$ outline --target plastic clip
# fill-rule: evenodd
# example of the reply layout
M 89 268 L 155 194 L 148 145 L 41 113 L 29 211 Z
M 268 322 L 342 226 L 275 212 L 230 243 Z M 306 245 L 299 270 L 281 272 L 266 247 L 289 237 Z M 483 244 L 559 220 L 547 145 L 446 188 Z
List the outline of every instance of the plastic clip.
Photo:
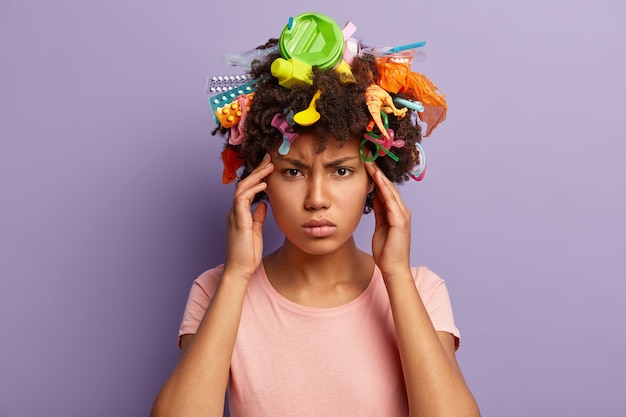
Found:
M 409 172 L 409 176 L 416 181 L 420 181 L 425 177 L 427 163 L 425 153 L 423 148 L 419 142 L 416 142 L 416 146 L 418 154 L 417 159 L 417 163 L 415 167 Z
M 276 128 L 283 134 L 283 140 L 277 152 L 281 155 L 287 155 L 290 149 L 291 144 L 299 134 L 296 132 L 290 132 L 290 125 L 287 117 L 280 113 L 278 113 L 272 118 L 271 125 Z

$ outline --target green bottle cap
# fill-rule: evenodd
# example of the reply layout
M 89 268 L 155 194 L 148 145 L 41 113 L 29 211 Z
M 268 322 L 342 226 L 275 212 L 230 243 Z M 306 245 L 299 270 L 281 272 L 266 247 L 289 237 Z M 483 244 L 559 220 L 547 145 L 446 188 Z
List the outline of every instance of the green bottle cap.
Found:
M 340 62 L 343 57 L 344 41 L 342 30 L 330 17 L 320 13 L 311 12 L 301 14 L 293 17 L 283 30 L 279 39 L 280 54 L 286 59 L 294 57 L 312 66 L 316 66 L 322 69 L 332 68 Z

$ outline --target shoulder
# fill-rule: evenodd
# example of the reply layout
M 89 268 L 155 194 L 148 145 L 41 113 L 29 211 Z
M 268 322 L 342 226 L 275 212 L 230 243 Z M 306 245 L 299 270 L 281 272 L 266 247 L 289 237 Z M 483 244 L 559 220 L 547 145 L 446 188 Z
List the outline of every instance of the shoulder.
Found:
M 420 293 L 428 293 L 433 291 L 437 288 L 441 286 L 445 286 L 445 281 L 441 277 L 426 266 L 417 266 L 411 268 L 412 274 L 417 287 Z
M 224 268 L 224 264 L 220 264 L 201 273 L 193 282 L 192 288 L 192 292 L 199 292 L 204 293 L 206 297 L 211 298 L 215 291 L 217 287 Z
M 204 271 L 194 280 L 191 290 L 192 295 L 197 296 L 202 296 L 211 299 L 217 288 L 224 270 L 224 264 L 219 264 L 219 265 Z M 263 273 L 263 265 L 260 265 L 253 276 L 256 277 Z M 257 281 L 254 277 L 251 281 Z
M 196 333 L 197 329 L 214 294 L 223 270 L 223 265 L 219 265 L 205 271 L 194 280 L 189 293 L 178 335 L 178 343 L 179 347 L 183 347 L 183 337 L 187 335 L 192 335 Z

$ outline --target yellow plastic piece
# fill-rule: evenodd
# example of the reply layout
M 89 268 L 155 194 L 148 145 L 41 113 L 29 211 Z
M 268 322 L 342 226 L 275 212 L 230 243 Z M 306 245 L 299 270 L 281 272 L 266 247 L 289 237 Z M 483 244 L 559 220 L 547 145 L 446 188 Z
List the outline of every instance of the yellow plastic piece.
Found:
M 336 71 L 341 74 L 342 81 L 345 82 L 356 82 L 356 80 L 353 75 L 351 69 L 350 65 L 344 60 L 342 59 L 341 61 L 335 68 Z
M 321 95 L 321 91 L 317 90 L 310 102 L 308 108 L 295 114 L 293 120 L 298 124 L 302 126 L 309 126 L 313 124 L 318 121 L 321 116 L 316 109 L 315 104 Z
M 294 85 L 312 85 L 312 66 L 296 58 L 292 58 L 286 60 L 283 58 L 278 58 L 273 61 L 270 69 L 273 76 L 277 78 L 280 85 L 286 88 L 290 88 Z

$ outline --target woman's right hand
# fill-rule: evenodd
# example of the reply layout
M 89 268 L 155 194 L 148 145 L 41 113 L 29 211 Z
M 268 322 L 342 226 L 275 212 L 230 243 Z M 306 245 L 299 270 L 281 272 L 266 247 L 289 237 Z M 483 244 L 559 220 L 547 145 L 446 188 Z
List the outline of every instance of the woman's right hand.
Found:
M 252 203 L 256 194 L 265 190 L 268 185 L 262 180 L 274 170 L 274 166 L 271 162 L 270 154 L 266 154 L 258 166 L 244 179 L 238 183 L 234 195 L 233 203 L 227 217 L 227 250 L 224 273 L 247 280 L 252 276 L 261 263 L 263 247 L 262 229 L 267 213 L 267 206 L 265 202 L 260 202 L 251 210 Z

